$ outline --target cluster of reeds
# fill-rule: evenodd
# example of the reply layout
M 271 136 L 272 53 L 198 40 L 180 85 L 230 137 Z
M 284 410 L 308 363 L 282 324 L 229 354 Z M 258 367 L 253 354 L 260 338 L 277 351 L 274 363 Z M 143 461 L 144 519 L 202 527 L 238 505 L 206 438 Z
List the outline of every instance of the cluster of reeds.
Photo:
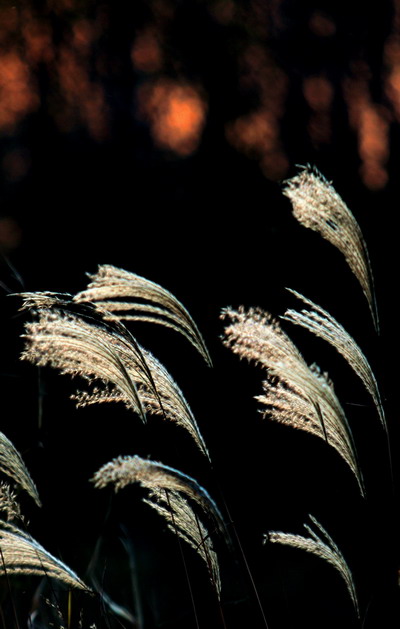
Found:
M 48 293 L 24 293 L 22 308 L 34 317 L 26 325 L 22 358 L 38 366 L 51 366 L 61 373 L 80 377 L 89 386 L 73 395 L 78 407 L 120 401 L 144 423 L 153 414 L 171 425 L 171 433 L 176 428 L 185 430 L 213 472 L 212 458 L 193 413 L 182 392 L 164 365 L 137 341 L 128 325 L 141 321 L 163 325 L 184 336 L 211 367 L 212 362 L 202 336 L 185 307 L 169 292 L 157 284 L 130 272 L 109 265 L 100 267 L 85 290 L 75 295 Z M 314 364 L 309 365 L 282 326 L 288 322 L 302 327 L 332 345 L 360 379 L 373 401 L 378 419 L 389 441 L 388 430 L 381 393 L 369 362 L 357 343 L 338 321 L 322 307 L 292 289 L 291 293 L 303 303 L 303 310 L 288 309 L 279 319 L 258 307 L 224 308 L 221 317 L 226 323 L 223 342 L 232 352 L 260 367 L 265 377 L 258 399 L 264 418 L 310 433 L 320 439 L 345 461 L 363 498 L 368 494 L 349 420 L 336 394 L 330 376 Z M 224 582 L 221 575 L 218 547 L 224 545 L 226 557 L 234 564 L 235 552 L 243 550 L 224 499 L 217 500 L 186 470 L 178 470 L 168 464 L 168 447 L 163 463 L 140 456 L 131 449 L 103 465 L 92 475 L 93 486 L 98 489 L 110 486 L 117 493 L 136 483 L 145 491 L 144 500 L 164 521 L 168 529 L 197 554 L 206 569 L 219 606 L 221 626 L 228 626 L 224 617 Z M 14 575 L 38 575 L 87 592 L 96 591 L 107 614 L 141 628 L 138 610 L 129 611 L 113 602 L 100 583 L 93 578 L 89 588 L 72 570 L 45 550 L 29 533 L 13 488 L 23 489 L 41 506 L 37 489 L 20 455 L 5 435 L 0 433 L 0 471 L 9 481 L 0 485 L 0 574 L 12 593 Z M 301 224 L 316 231 L 340 250 L 365 293 L 376 331 L 379 327 L 372 275 L 366 246 L 357 222 L 335 190 L 316 170 L 307 167 L 284 185 L 284 193 L 291 201 L 295 217 Z M 305 523 L 308 536 L 271 530 L 265 531 L 264 542 L 285 545 L 311 553 L 327 562 L 337 570 L 344 582 L 358 618 L 364 613 L 358 601 L 357 588 L 344 556 L 330 535 L 314 516 L 310 516 L 313 527 Z M 260 598 L 244 554 L 243 563 L 249 574 L 264 625 L 268 627 L 268 610 Z M 31 620 L 31 627 L 44 627 Z

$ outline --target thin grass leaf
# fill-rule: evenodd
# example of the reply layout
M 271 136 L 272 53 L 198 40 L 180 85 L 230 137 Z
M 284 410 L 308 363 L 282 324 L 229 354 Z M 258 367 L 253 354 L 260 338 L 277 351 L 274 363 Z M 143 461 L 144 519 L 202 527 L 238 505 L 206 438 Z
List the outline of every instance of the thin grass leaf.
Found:
M 84 590 L 88 592 L 91 591 L 77 576 L 69 567 L 46 551 L 42 546 L 29 535 L 10 523 L 0 520 L 0 549 L 1 553 L 0 564 L 0 575 L 7 573 L 7 575 L 32 575 L 45 576 L 56 579 L 62 582 L 67 586 Z
M 325 310 L 313 302 L 294 290 L 287 289 L 294 295 L 305 303 L 311 309 L 303 309 L 299 312 L 289 308 L 281 318 L 282 319 L 303 327 L 328 342 L 341 354 L 363 383 L 366 389 L 371 396 L 377 409 L 380 420 L 385 431 L 387 434 L 387 426 L 383 407 L 377 382 L 367 359 L 358 345 L 346 330 Z
M 157 323 L 171 328 L 185 336 L 204 358 L 208 365 L 212 365 L 211 359 L 202 337 L 194 321 L 183 305 L 168 291 L 159 285 L 138 275 L 110 265 L 100 265 L 96 274 L 88 276 L 91 281 L 86 290 L 79 293 L 74 297 L 74 301 L 96 303 L 101 309 L 109 312 L 111 317 L 120 320 L 143 321 Z
M 96 488 L 103 488 L 110 484 L 114 486 L 116 492 L 131 484 L 138 483 L 149 491 L 149 498 L 144 500 L 167 520 L 169 526 L 173 532 L 177 534 L 194 548 L 206 563 L 210 574 L 210 579 L 220 597 L 220 581 L 217 557 L 214 551 L 209 533 L 197 517 L 189 503 L 188 499 L 197 504 L 203 511 L 206 516 L 211 519 L 215 527 L 226 537 L 226 531 L 222 516 L 207 491 L 192 478 L 177 470 L 161 463 L 143 459 L 137 455 L 131 456 L 119 457 L 106 464 L 96 472 L 92 479 Z
M 120 401 L 139 414 L 144 422 L 146 418 L 146 412 L 156 414 L 174 422 L 189 433 L 202 453 L 210 460 L 209 454 L 194 417 L 186 400 L 169 373 L 152 354 L 140 346 L 127 329 L 118 321 L 105 321 L 95 307 L 88 304 L 77 304 L 68 299 L 46 294 L 28 294 L 24 296 L 23 308 L 32 310 L 38 317 L 38 321 L 26 325 L 26 346 L 21 358 L 39 365 L 49 365 L 73 376 L 78 375 L 90 382 L 96 381 L 101 383 L 90 392 L 79 392 L 74 397 L 78 406 L 113 401 Z
M 359 226 L 352 213 L 330 183 L 321 174 L 317 169 L 305 166 L 298 175 L 286 181 L 282 193 L 289 198 L 292 204 L 294 217 L 304 226 L 317 232 L 337 248 L 344 256 L 351 270 L 359 282 L 367 300 L 376 330 L 379 332 L 379 322 L 374 290 L 373 277 L 366 244 Z
M 312 522 L 323 536 L 321 538 L 309 525 L 303 524 L 310 537 L 280 532 L 281 531 L 268 531 L 265 537 L 265 541 L 285 545 L 303 550 L 323 559 L 335 567 L 345 582 L 349 594 L 353 603 L 357 616 L 360 617 L 359 606 L 353 578 L 350 570 L 341 552 L 329 534 L 313 516 L 308 515 Z
M 223 311 L 222 318 L 232 321 L 225 329 L 224 344 L 241 357 L 257 364 L 268 371 L 268 378 L 263 384 L 264 394 L 256 397 L 266 409 L 263 414 L 274 420 L 315 435 L 326 441 L 337 451 L 346 462 L 356 478 L 362 495 L 364 495 L 362 475 L 358 465 L 356 453 L 350 428 L 344 412 L 334 392 L 333 385 L 328 376 L 315 365 L 308 366 L 297 348 L 281 328 L 278 321 L 272 318 L 270 314 L 260 309 L 251 308 L 247 311 L 242 307 L 237 311 L 228 308 Z
M 41 503 L 37 489 L 19 453 L 9 439 L 0 431 L 0 472 L 6 475 L 14 481 L 17 486 L 25 490 L 33 499 L 40 508 Z

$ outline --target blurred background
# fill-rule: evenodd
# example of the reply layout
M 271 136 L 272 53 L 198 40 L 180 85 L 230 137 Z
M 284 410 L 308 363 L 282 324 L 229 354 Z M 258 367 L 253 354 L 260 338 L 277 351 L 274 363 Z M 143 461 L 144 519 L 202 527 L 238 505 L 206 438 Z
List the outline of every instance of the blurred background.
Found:
M 398 269 L 396 217 L 399 197 L 400 105 L 400 1 L 383 0 L 379 3 L 293 0 L 0 0 L 0 169 L 1 429 L 23 454 L 45 504 L 40 514 L 21 496 L 32 534 L 85 578 L 94 562 L 107 590 L 136 620 L 119 619 L 123 626 L 158 627 L 196 627 L 176 540 L 140 500 L 142 494 L 133 489 L 113 500 L 109 492 L 95 492 L 87 481 L 100 466 L 118 454 L 141 454 L 176 467 L 197 478 L 220 503 L 224 496 L 246 552 L 270 629 L 293 627 L 359 627 L 343 584 L 333 568 L 296 550 L 261 545 L 267 529 L 300 533 L 309 512 L 316 516 L 333 536 L 351 565 L 360 597 L 364 627 L 397 627 L 398 532 L 384 436 L 362 386 L 335 351 L 299 329 L 285 327 L 308 361 L 329 372 L 352 426 L 367 486 L 368 500 L 363 502 L 344 462 L 322 442 L 261 418 L 254 396 L 261 392 L 262 373 L 240 361 L 222 346 L 220 312 L 225 305 L 259 305 L 277 316 L 295 303 L 284 287 L 294 288 L 330 311 L 356 339 L 369 358 L 383 390 L 394 444 L 398 443 L 396 392 L 398 371 L 392 369 L 395 337 L 394 271 Z M 171 291 L 189 310 L 203 334 L 215 364 L 210 371 L 191 347 L 173 332 L 139 324 L 131 330 L 169 369 L 190 403 L 214 460 L 213 474 L 179 429 L 152 418 L 146 426 L 120 406 L 76 410 L 69 396 L 76 388 L 69 378 L 19 362 L 25 314 L 18 313 L 20 299 L 9 295 L 20 291 L 47 290 L 74 293 L 82 289 L 99 264 L 113 264 L 153 280 Z M 339 251 L 295 222 L 281 184 L 307 162 L 316 166 L 333 183 L 358 220 L 367 242 L 375 278 L 382 333 L 377 340 L 364 296 Z M 225 553 L 222 560 L 223 607 L 228 627 L 265 627 L 241 557 L 234 563 Z M 201 626 L 222 626 L 204 568 L 188 548 L 187 555 Z M 17 598 L 22 617 L 32 606 L 32 589 L 22 579 Z M 82 622 L 109 625 L 94 601 Z M 4 617 L 11 613 L 9 595 L 5 589 L 1 596 Z M 130 588 L 132 557 L 137 568 L 139 587 Z

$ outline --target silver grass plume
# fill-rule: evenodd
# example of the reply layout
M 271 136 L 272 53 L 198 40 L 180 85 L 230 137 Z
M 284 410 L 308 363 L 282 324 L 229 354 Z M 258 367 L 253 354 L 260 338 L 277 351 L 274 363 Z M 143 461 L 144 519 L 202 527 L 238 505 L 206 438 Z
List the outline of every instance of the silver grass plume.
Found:
M 9 439 L 0 431 L 0 472 L 6 475 L 14 481 L 17 486 L 25 490 L 31 496 L 38 506 L 41 506 L 41 502 L 38 493 L 37 489 L 19 453 Z
M 131 484 L 138 483 L 149 491 L 149 497 L 145 501 L 166 519 L 170 528 L 195 549 L 205 562 L 209 571 L 210 577 L 219 597 L 220 593 L 220 582 L 218 562 L 216 554 L 213 548 L 210 535 L 193 510 L 188 501 L 192 501 L 199 506 L 207 517 L 213 522 L 214 528 L 218 529 L 223 536 L 227 536 L 222 516 L 218 508 L 205 489 L 198 484 L 196 480 L 177 470 L 161 463 L 143 459 L 137 455 L 133 456 L 121 456 L 106 464 L 96 472 L 92 479 L 96 488 L 103 488 L 110 484 L 114 486 L 116 492 Z
M 78 588 L 89 592 L 91 591 L 77 576 L 73 571 L 62 562 L 51 555 L 36 541 L 32 537 L 9 522 L 0 520 L 0 575 L 7 574 L 31 575 L 46 576 L 59 580 L 69 587 Z
M 146 412 L 161 415 L 187 430 L 203 454 L 210 459 L 208 452 L 193 415 L 181 391 L 168 372 L 152 354 L 141 347 L 127 329 L 119 321 L 104 321 L 97 309 L 91 304 L 77 304 L 65 297 L 61 298 L 51 294 L 41 293 L 37 294 L 23 294 L 24 300 L 23 308 L 32 310 L 39 316 L 37 321 L 26 324 L 26 347 L 21 357 L 38 365 L 49 365 L 66 373 L 80 376 L 91 382 L 95 379 L 103 384 L 90 392 L 81 392 L 74 396 L 78 406 L 103 402 L 120 401 L 139 414 L 142 420 L 146 422 Z
M 143 321 L 157 323 L 171 328 L 185 336 L 204 358 L 208 365 L 212 365 L 211 359 L 203 339 L 194 321 L 184 306 L 168 291 L 160 285 L 138 275 L 110 265 L 100 265 L 96 274 L 88 274 L 91 281 L 86 289 L 74 296 L 74 301 L 79 302 L 89 302 L 96 303 L 103 310 L 108 311 L 110 317 L 120 320 Z
M 218 558 L 213 546 L 209 533 L 206 528 L 197 516 L 185 498 L 177 492 L 173 490 L 165 490 L 155 489 L 150 492 L 150 498 L 144 501 L 157 511 L 168 522 L 168 528 L 191 546 L 198 554 L 206 564 L 209 574 L 210 580 L 216 592 L 219 599 L 221 594 L 221 584 Z
M 86 307 L 85 318 L 75 314 L 70 307 L 71 301 L 67 295 L 60 296 L 50 293 L 24 293 L 22 310 L 30 309 L 39 319 L 25 325 L 26 346 L 20 358 L 29 361 L 39 366 L 49 365 L 73 376 L 77 375 L 89 381 L 98 380 L 110 388 L 110 395 L 120 400 L 140 415 L 143 421 L 146 421 L 145 413 L 138 395 L 135 383 L 130 376 L 114 347 L 118 334 L 113 334 L 101 321 L 94 310 Z M 139 365 L 142 361 L 142 370 L 146 371 L 146 366 L 136 346 L 132 344 L 132 354 Z M 121 334 L 120 343 L 124 344 L 128 340 Z M 99 401 L 101 396 L 99 391 Z
M 220 317 L 229 319 L 231 323 L 225 329 L 224 344 L 241 357 L 257 364 L 268 371 L 268 378 L 263 384 L 264 394 L 256 397 L 266 408 L 264 415 L 276 421 L 313 434 L 327 441 L 341 456 L 346 462 L 356 477 L 362 496 L 364 492 L 362 476 L 358 464 L 350 428 L 344 412 L 334 392 L 333 385 L 326 374 L 322 373 L 316 365 L 309 367 L 296 347 L 280 327 L 279 322 L 268 313 L 259 308 L 251 308 L 247 311 L 241 306 L 238 311 L 226 308 Z
M 18 520 L 22 522 L 24 521 L 24 517 L 22 516 L 20 506 L 17 500 L 17 496 L 15 493 L 7 483 L 1 482 L 0 485 L 0 512 L 6 517 L 7 521 L 13 521 Z
M 300 549 L 313 554 L 323 559 L 335 567 L 345 582 L 349 594 L 353 603 L 357 616 L 360 617 L 358 601 L 353 578 L 350 570 L 341 552 L 329 534 L 313 516 L 309 515 L 309 518 L 322 535 L 322 538 L 307 524 L 303 525 L 310 537 L 280 532 L 281 531 L 269 531 L 265 536 L 265 541 L 289 546 Z
M 176 469 L 159 462 L 143 459 L 137 455 L 131 456 L 119 456 L 103 466 L 95 473 L 92 480 L 96 488 L 103 488 L 110 484 L 114 486 L 116 492 L 131 484 L 138 483 L 149 491 L 156 487 L 165 490 L 181 492 L 187 498 L 198 504 L 202 509 L 213 521 L 222 534 L 226 534 L 223 517 L 217 506 L 208 493 L 195 479 Z
M 121 359 L 126 367 L 127 371 L 135 381 L 137 393 L 143 408 L 146 413 L 158 415 L 175 423 L 186 429 L 202 453 L 211 461 L 209 453 L 192 412 L 180 389 L 167 370 L 150 352 L 140 346 L 141 354 L 151 374 L 154 385 L 150 387 L 146 378 L 140 379 L 136 374 L 137 368 L 131 358 L 130 354 L 122 345 L 119 349 Z M 102 390 L 96 389 L 91 393 L 81 392 L 74 396 L 78 406 L 83 406 L 96 403 L 122 400 L 119 393 L 109 387 Z
M 376 407 L 380 420 L 385 431 L 387 434 L 387 426 L 383 407 L 377 382 L 367 359 L 359 346 L 346 330 L 325 310 L 299 293 L 291 289 L 287 289 L 294 295 L 310 308 L 301 310 L 301 312 L 292 309 L 288 309 L 281 318 L 282 319 L 303 327 L 328 342 L 341 354 L 363 383 L 366 389 L 372 398 Z
M 375 328 L 379 333 L 379 322 L 374 290 L 373 277 L 366 244 L 359 226 L 352 213 L 333 187 L 316 168 L 305 166 L 298 175 L 286 181 L 282 193 L 289 198 L 292 204 L 294 217 L 304 226 L 317 232 L 337 248 L 344 256 L 351 270 L 359 282 L 368 302 Z

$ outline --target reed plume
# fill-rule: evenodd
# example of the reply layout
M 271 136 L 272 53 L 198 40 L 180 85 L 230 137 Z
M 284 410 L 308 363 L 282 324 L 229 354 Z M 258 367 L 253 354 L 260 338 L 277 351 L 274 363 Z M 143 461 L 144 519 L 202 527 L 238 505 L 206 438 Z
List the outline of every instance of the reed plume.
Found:
M 360 617 L 358 601 L 353 578 L 350 570 L 343 556 L 338 547 L 329 534 L 313 516 L 309 515 L 311 521 L 323 536 L 321 537 L 307 524 L 302 525 L 310 535 L 309 537 L 276 531 L 269 531 L 265 536 L 265 541 L 285 545 L 303 550 L 323 559 L 335 567 L 345 582 L 349 594 L 353 603 L 357 616 Z
M 258 308 L 251 308 L 247 311 L 242 307 L 237 311 L 228 308 L 223 311 L 222 318 L 229 319 L 231 323 L 225 329 L 224 344 L 241 357 L 257 364 L 268 371 L 268 378 L 263 384 L 264 394 L 256 397 L 265 408 L 264 415 L 274 420 L 308 432 L 322 438 L 336 450 L 346 462 L 356 477 L 362 496 L 364 492 L 362 476 L 358 464 L 350 428 L 344 412 L 334 392 L 333 385 L 328 376 L 320 371 L 316 365 L 308 366 L 297 348 L 281 328 L 278 321 L 272 318 L 270 314 Z
M 91 382 L 95 380 L 101 383 L 90 392 L 79 392 L 74 397 L 78 406 L 102 402 L 121 401 L 146 421 L 146 412 L 160 415 L 187 430 L 202 453 L 209 458 L 208 451 L 191 410 L 181 391 L 168 372 L 152 354 L 143 348 L 123 325 L 117 321 L 104 321 L 99 310 L 88 304 L 76 304 L 65 296 L 61 298 L 50 294 L 25 294 L 23 308 L 32 310 L 38 317 L 37 321 L 26 324 L 26 346 L 21 358 L 38 365 L 49 365 L 73 376 L 78 375 Z
M 217 555 L 213 547 L 212 541 L 209 532 L 197 516 L 185 498 L 174 490 L 163 490 L 155 488 L 151 491 L 150 497 L 144 501 L 157 511 L 168 522 L 168 528 L 191 546 L 206 564 L 211 582 L 219 599 L 221 595 L 221 584 L 219 564 Z
M 32 537 L 9 522 L 0 520 L 0 575 L 4 574 L 11 575 L 15 574 L 24 575 L 30 575 L 47 576 L 58 580 L 70 587 L 81 589 L 89 592 L 91 591 L 77 576 L 73 571 L 62 562 L 51 555 L 36 541 Z
M 14 481 L 16 485 L 25 490 L 31 496 L 38 506 L 41 506 L 41 502 L 38 493 L 37 489 L 19 453 L 9 439 L 0 431 L 0 472 L 6 475 Z
M 103 488 L 110 484 L 114 486 L 116 492 L 131 484 L 138 483 L 146 489 L 151 490 L 155 488 L 182 493 L 186 497 L 199 505 L 208 517 L 212 518 L 219 531 L 225 535 L 225 527 L 223 518 L 217 506 L 208 493 L 195 479 L 176 469 L 158 462 L 135 456 L 120 456 L 101 467 L 95 474 L 92 480 L 97 488 Z
M 360 228 L 352 213 L 333 187 L 322 175 L 317 169 L 305 166 L 298 175 L 286 181 L 283 192 L 291 201 L 295 218 L 304 226 L 317 232 L 337 248 L 344 256 L 351 270 L 360 284 L 369 306 L 375 328 L 379 333 L 379 322 L 374 290 L 373 276 L 366 245 Z
M 108 312 L 110 318 L 121 320 L 153 322 L 169 327 L 185 336 L 203 357 L 210 367 L 212 362 L 204 341 L 194 321 L 184 306 L 167 290 L 154 282 L 135 274 L 111 265 L 100 265 L 96 274 L 88 275 L 91 281 L 86 289 L 74 296 L 74 301 L 79 302 L 91 302 L 96 304 L 103 310 Z
M 17 496 L 16 494 L 7 483 L 1 482 L 0 485 L 0 512 L 5 515 L 7 521 L 11 521 L 18 520 L 23 522 L 24 519 L 21 513 L 20 505 L 17 500 Z
M 350 334 L 325 310 L 313 302 L 294 290 L 288 289 L 288 290 L 310 308 L 308 309 L 304 308 L 300 312 L 292 309 L 288 309 L 281 318 L 282 319 L 303 327 L 331 344 L 344 358 L 363 383 L 366 389 L 372 398 L 375 405 L 381 422 L 386 433 L 387 431 L 387 426 L 382 402 L 377 382 L 367 359 L 361 349 Z
M 96 472 L 92 479 L 96 488 L 103 488 L 110 484 L 114 486 L 116 492 L 131 484 L 138 483 L 149 491 L 149 497 L 145 501 L 167 520 L 169 528 L 193 547 L 207 564 L 211 581 L 220 597 L 220 577 L 217 557 L 212 545 L 210 534 L 198 518 L 188 501 L 192 501 L 200 507 L 205 515 L 210 519 L 222 535 L 226 536 L 225 526 L 219 510 L 207 491 L 193 479 L 180 471 L 158 462 L 143 459 L 137 455 L 119 457 L 106 464 Z

